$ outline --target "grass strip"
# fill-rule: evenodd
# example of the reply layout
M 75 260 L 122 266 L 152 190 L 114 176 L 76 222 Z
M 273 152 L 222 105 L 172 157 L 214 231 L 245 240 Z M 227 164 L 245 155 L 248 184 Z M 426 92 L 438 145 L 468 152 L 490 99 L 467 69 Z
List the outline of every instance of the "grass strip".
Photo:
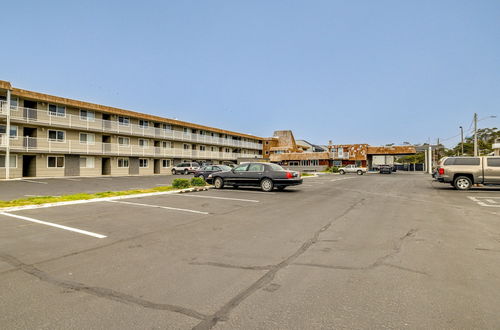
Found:
M 147 189 L 142 189 L 119 191 L 110 191 L 94 193 L 81 193 L 68 195 L 56 196 L 43 196 L 24 198 L 7 201 L 0 200 L 0 208 L 13 207 L 31 205 L 35 205 L 60 202 L 82 200 L 86 200 L 98 198 L 112 197 L 130 195 L 147 193 L 162 192 L 168 191 L 175 190 L 172 186 L 161 186 Z

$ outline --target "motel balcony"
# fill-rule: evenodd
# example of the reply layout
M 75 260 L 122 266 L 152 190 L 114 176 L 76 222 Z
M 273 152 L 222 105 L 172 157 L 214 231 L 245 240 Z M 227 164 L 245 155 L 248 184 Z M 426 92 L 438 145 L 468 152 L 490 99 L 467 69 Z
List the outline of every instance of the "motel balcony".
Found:
M 15 106 L 11 106 L 11 122 L 22 123 L 35 125 L 98 132 L 138 136 L 187 142 L 235 147 L 258 150 L 262 150 L 262 144 L 252 142 L 236 140 L 229 138 L 222 138 L 184 132 L 175 130 L 149 126 L 143 126 L 129 123 L 123 124 L 113 120 L 105 120 L 96 118 L 90 119 L 76 115 L 69 114 L 61 115 L 55 114 L 45 110 L 28 108 Z M 0 114 L 7 115 L 7 107 L 5 101 L 0 101 Z
M 23 137 L 19 137 L 10 140 L 11 152 L 18 153 L 49 153 L 91 155 L 137 156 L 148 157 L 176 158 L 193 159 L 210 159 L 235 160 L 238 158 L 260 158 L 263 156 L 255 154 L 227 152 L 194 150 L 188 149 L 155 147 L 151 146 L 127 145 L 122 145 L 115 143 L 104 143 L 100 142 L 88 143 L 83 143 L 78 140 L 71 140 L 57 141 L 44 138 Z M 7 144 L 7 139 L 5 134 L 0 134 L 0 148 L 5 148 Z

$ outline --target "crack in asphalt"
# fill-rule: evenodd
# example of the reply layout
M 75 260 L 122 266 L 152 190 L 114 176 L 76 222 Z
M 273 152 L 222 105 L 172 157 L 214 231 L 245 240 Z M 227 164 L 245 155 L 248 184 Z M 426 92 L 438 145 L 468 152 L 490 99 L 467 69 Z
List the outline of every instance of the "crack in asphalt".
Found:
M 275 266 L 273 265 L 256 266 L 236 265 L 223 263 L 213 262 L 191 262 L 188 264 L 193 265 L 212 266 L 216 267 L 229 268 L 235 269 L 252 270 L 269 270 L 271 269 Z
M 220 321 L 226 320 L 233 309 L 254 293 L 266 286 L 271 282 L 279 271 L 291 264 L 295 260 L 309 249 L 313 245 L 318 242 L 321 233 L 329 229 L 332 224 L 346 215 L 353 210 L 356 206 L 364 201 L 364 197 L 358 201 L 354 203 L 333 220 L 327 223 L 314 233 L 312 237 L 303 243 L 295 252 L 279 263 L 272 266 L 272 268 L 265 274 L 243 291 L 238 294 L 225 304 L 216 312 L 212 315 L 206 318 L 193 328 L 193 330 L 207 330 L 212 328 Z
M 429 276 L 429 274 L 425 272 L 418 270 L 388 263 L 387 264 L 386 260 L 396 255 L 400 252 L 405 241 L 409 238 L 415 236 L 417 229 L 410 229 L 406 234 L 399 238 L 399 239 L 395 244 L 392 251 L 389 253 L 376 259 L 372 264 L 365 266 L 352 266 L 334 265 L 330 265 L 310 263 L 294 263 L 291 265 L 325 268 L 329 269 L 350 270 L 370 270 L 382 266 L 389 267 L 424 275 Z
M 33 266 L 24 263 L 12 256 L 4 254 L 0 254 L 0 260 L 1 260 L 22 271 L 37 278 L 42 281 L 66 289 L 84 292 L 91 295 L 127 304 L 136 305 L 144 308 L 167 311 L 178 313 L 200 320 L 205 320 L 208 316 L 191 309 L 180 306 L 153 302 L 139 298 L 107 288 L 89 286 L 78 282 L 59 279 L 52 276 L 44 272 Z

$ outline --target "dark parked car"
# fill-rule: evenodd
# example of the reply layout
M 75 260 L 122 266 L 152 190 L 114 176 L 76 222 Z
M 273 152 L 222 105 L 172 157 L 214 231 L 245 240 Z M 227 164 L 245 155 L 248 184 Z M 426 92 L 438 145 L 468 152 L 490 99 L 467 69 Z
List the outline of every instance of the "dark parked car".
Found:
M 271 163 L 245 163 L 234 168 L 228 171 L 214 173 L 208 176 L 208 181 L 213 183 L 216 189 L 220 189 L 227 185 L 237 188 L 240 186 L 255 186 L 260 187 L 263 191 L 268 192 L 272 191 L 275 186 L 280 191 L 289 186 L 302 184 L 302 179 L 299 172 L 285 170 L 279 165 Z
M 207 180 L 209 175 L 214 173 L 217 172 L 226 171 L 230 171 L 231 167 L 224 165 L 207 165 L 209 166 L 204 166 L 196 171 L 195 170 L 194 176 L 197 177 L 201 177 L 205 179 L 205 181 Z
M 393 170 L 392 166 L 388 165 L 380 165 L 379 168 L 379 173 L 382 174 L 390 174 L 394 171 Z

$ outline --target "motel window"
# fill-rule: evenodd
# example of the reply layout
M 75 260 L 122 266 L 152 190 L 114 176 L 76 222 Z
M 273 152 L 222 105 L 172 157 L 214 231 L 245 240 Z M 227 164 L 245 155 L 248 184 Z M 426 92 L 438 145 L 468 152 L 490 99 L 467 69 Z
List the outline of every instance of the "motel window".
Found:
M 190 148 L 189 144 L 184 144 L 183 147 L 184 150 L 189 150 Z
M 228 153 L 232 152 L 231 151 L 229 148 L 225 148 L 225 152 Z
M 165 168 L 170 167 L 170 160 L 167 159 L 163 159 L 162 162 L 162 167 Z
M 311 166 L 319 166 L 319 160 L 311 160 L 310 163 L 311 161 Z
M 142 168 L 148 168 L 149 164 L 148 166 L 148 159 L 146 159 L 140 158 L 139 161 L 139 167 Z
M 214 146 L 210 147 L 210 150 L 213 152 L 214 151 L 214 147 L 212 147 Z
M 119 125 L 125 126 L 129 126 L 130 124 L 130 119 L 128 117 L 120 116 L 119 115 L 118 120 Z
M 10 155 L 9 159 L 10 159 L 9 169 L 10 168 L 17 168 L 17 155 Z M 4 155 L 0 155 L 0 168 L 5 168 L 6 164 L 5 166 L 6 160 L 6 156 Z
M 189 133 L 189 128 L 185 127 L 183 129 L 184 134 L 185 133 Z
M 64 156 L 48 156 L 47 159 L 48 167 L 51 168 L 63 168 L 64 166 Z
M 62 142 L 66 141 L 65 140 L 65 133 L 64 131 L 54 130 L 48 130 L 48 137 L 49 141 Z
M 130 143 L 130 138 L 126 137 L 118 137 L 118 144 L 121 146 L 128 146 Z
M 117 163 L 118 161 L 118 168 L 128 168 L 129 166 L 129 159 L 127 158 L 118 158 Z
M 206 147 L 201 145 L 199 147 L 200 152 L 201 151 L 205 151 L 206 149 Z
M 162 141 L 162 147 L 166 149 L 166 148 L 170 148 L 171 147 L 171 143 L 167 141 Z
M 80 168 L 94 168 L 95 164 L 94 157 L 80 157 Z
M 10 128 L 10 138 L 13 139 L 17 138 L 18 136 L 18 127 L 15 125 L 11 125 Z M 0 134 L 6 134 L 6 125 L 0 125 Z
M 80 112 L 80 118 L 81 120 L 90 121 L 94 121 L 95 119 L 95 113 L 92 111 L 85 110 L 81 109 Z
M 163 124 L 163 129 L 166 130 L 172 130 L 172 126 L 168 124 Z
M 147 128 L 149 126 L 149 122 L 146 120 L 139 120 L 139 126 L 142 128 Z
M 149 140 L 143 139 L 139 139 L 139 146 L 143 148 L 145 148 L 149 146 Z
M 66 115 L 66 108 L 62 106 L 52 105 L 54 104 L 49 104 L 49 114 L 52 116 L 56 116 L 65 117 Z
M 83 144 L 95 144 L 95 135 L 91 133 L 80 133 L 80 143 Z

